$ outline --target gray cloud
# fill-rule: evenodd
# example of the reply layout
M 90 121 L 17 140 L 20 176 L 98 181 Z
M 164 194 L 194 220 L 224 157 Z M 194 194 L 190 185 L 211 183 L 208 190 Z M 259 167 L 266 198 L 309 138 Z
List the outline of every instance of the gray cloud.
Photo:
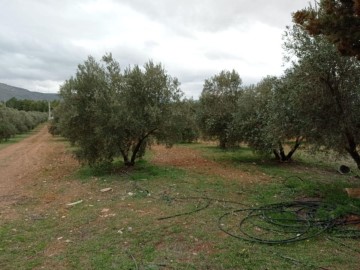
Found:
M 214 60 L 219 60 L 217 59 L 226 60 L 230 59 L 232 60 L 236 60 L 247 61 L 246 59 L 233 53 L 229 52 L 219 51 L 214 50 L 210 51 L 204 52 L 204 56 L 209 59 Z
M 275 1 L 253 0 L 224 0 L 220 1 L 216 0 L 199 0 L 195 1 L 191 0 L 174 1 L 164 0 L 153 1 L 133 0 L 125 0 L 117 2 L 125 2 L 134 9 L 145 13 L 153 20 L 170 23 L 173 27 L 178 28 L 184 27 L 206 31 L 219 31 L 238 24 L 243 23 L 251 24 L 255 21 L 276 27 L 282 28 L 291 22 L 291 13 L 307 5 L 307 1 L 299 1 L 279 0 Z
M 182 83 L 182 89 L 190 96 L 198 96 L 201 91 L 203 81 L 223 69 L 240 68 L 239 72 L 248 70 L 247 66 L 267 66 L 256 59 L 248 59 L 246 49 L 228 48 L 221 47 L 231 43 L 237 43 L 254 24 L 258 23 L 281 29 L 291 22 L 290 13 L 307 5 L 307 1 L 298 1 L 280 0 L 276 1 L 214 0 L 184 0 L 180 1 L 158 0 L 149 1 L 141 0 L 79 0 L 75 1 L 65 0 L 60 1 L 54 0 L 0 0 L 0 81 L 36 91 L 56 91 L 61 83 L 75 73 L 78 64 L 84 61 L 88 55 L 93 55 L 98 59 L 107 52 L 111 52 L 123 67 L 135 64 L 141 65 L 149 59 L 163 63 L 170 74 L 179 78 Z M 226 39 L 214 45 L 217 35 L 231 29 L 235 32 L 234 36 L 225 35 Z M 268 74 L 259 73 L 253 75 L 243 74 L 244 81 L 254 81 Z M 244 37 L 243 43 L 251 42 Z M 246 48 L 252 48 L 250 43 Z
M 0 35 L 0 54 L 1 70 L 0 77 L 8 76 L 12 78 L 20 77 L 25 78 L 39 80 L 46 78 L 47 79 L 59 80 L 73 73 L 74 69 L 79 61 L 85 57 L 84 53 L 78 48 L 57 42 L 50 42 L 44 43 L 37 40 L 22 39 L 17 41 L 9 41 Z

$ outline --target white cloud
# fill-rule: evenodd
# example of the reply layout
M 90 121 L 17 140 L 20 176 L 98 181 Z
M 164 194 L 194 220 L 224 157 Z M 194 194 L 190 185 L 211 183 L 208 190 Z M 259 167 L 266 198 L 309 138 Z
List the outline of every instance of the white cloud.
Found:
M 59 84 L 75 73 L 76 67 L 90 55 L 98 58 L 110 51 L 122 66 L 137 64 L 141 65 L 149 59 L 163 63 L 170 74 L 179 78 L 187 95 L 197 97 L 201 91 L 203 81 L 224 69 L 234 69 L 239 72 L 245 83 L 253 83 L 267 75 L 279 75 L 282 71 L 281 36 L 285 26 L 291 22 L 291 12 L 307 5 L 307 1 L 296 1 L 280 0 L 276 1 L 214 0 L 184 0 L 180 1 L 160 0 L 86 0 L 70 1 L 42 0 L 14 1 L 0 0 L 0 81 L 34 91 L 57 92 Z

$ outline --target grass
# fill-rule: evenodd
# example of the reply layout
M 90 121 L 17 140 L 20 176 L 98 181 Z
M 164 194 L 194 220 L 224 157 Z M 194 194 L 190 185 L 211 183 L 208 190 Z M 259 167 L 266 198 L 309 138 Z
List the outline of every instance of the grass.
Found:
M 351 239 L 336 239 L 340 244 L 331 240 L 332 235 L 327 233 L 304 241 L 281 245 L 267 245 L 244 241 L 229 236 L 218 229 L 218 220 L 223 214 L 244 207 L 251 207 L 309 197 L 336 204 L 335 216 L 351 212 L 359 212 L 360 206 L 359 200 L 349 199 L 343 191 L 344 187 L 359 186 L 359 180 L 352 175 L 348 176 L 339 175 L 329 166 L 317 166 L 306 160 L 290 164 L 280 164 L 268 161 L 252 153 L 250 149 L 243 148 L 226 151 L 200 144 L 180 146 L 198 149 L 206 158 L 235 167 L 250 174 L 265 174 L 269 181 L 258 183 L 245 183 L 207 174 L 172 167 L 158 166 L 149 162 L 147 157 L 130 170 L 124 171 L 119 163 L 111 170 L 105 167 L 92 168 L 84 167 L 72 175 L 61 180 L 62 184 L 51 179 L 45 174 L 39 179 L 39 183 L 33 197 L 25 199 L 15 206 L 20 218 L 2 221 L 0 229 L 0 269 L 226 269 L 317 269 L 321 267 L 328 269 L 359 269 L 358 241 Z M 67 208 L 64 202 L 55 202 L 44 206 L 39 198 L 50 189 L 58 197 L 64 196 L 72 190 L 66 185 L 70 181 L 79 185 L 79 192 L 73 200 L 82 199 L 83 203 Z M 103 193 L 99 190 L 106 187 L 112 187 L 113 191 Z M 209 198 L 213 198 L 211 204 L 206 208 Z M 231 222 L 238 223 L 237 218 Z M 238 203 L 223 202 L 226 200 Z

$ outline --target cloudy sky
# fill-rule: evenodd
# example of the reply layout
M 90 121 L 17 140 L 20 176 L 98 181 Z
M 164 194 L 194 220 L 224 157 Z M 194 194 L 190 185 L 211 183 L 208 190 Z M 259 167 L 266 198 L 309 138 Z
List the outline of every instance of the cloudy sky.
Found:
M 223 70 L 236 70 L 243 79 L 244 84 L 256 83 L 265 75 L 281 75 L 283 70 L 282 45 L 282 36 L 286 25 L 291 25 L 291 13 L 308 5 L 309 0 L 278 0 L 274 1 L 258 0 L 63 0 L 0 0 L 0 82 L 40 92 L 57 92 L 60 84 L 74 74 L 78 65 L 91 55 L 98 59 L 107 52 L 112 52 L 114 57 L 124 67 L 135 64 L 142 65 L 150 59 L 163 64 L 170 75 L 178 78 L 182 84 L 181 88 L 187 96 L 197 98 L 201 92 L 204 80 Z

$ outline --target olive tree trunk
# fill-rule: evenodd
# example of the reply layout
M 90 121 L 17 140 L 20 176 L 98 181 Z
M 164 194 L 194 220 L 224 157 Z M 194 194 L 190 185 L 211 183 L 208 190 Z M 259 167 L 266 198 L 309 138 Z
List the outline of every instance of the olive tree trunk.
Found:
M 129 152 L 131 151 L 127 150 L 128 151 L 121 150 L 121 153 L 123 157 L 125 167 L 126 166 L 134 166 L 135 164 L 136 159 L 141 148 L 143 144 L 150 135 L 154 133 L 157 129 L 158 128 L 155 128 L 151 130 L 144 135 L 140 137 L 134 146 L 132 150 L 131 156 L 129 159 Z
M 354 136 L 348 131 L 346 131 L 345 134 L 348 142 L 348 146 L 344 148 L 346 149 L 346 150 L 350 155 L 357 165 L 358 169 L 360 169 L 360 156 L 358 151 L 357 150 L 357 144 L 356 144 Z
M 291 161 L 292 157 L 295 152 L 299 147 L 300 146 L 302 141 L 302 137 L 297 137 L 295 143 L 289 152 L 286 154 L 282 144 L 280 140 L 278 143 L 278 149 L 273 149 L 273 153 L 277 161 L 284 162 Z

